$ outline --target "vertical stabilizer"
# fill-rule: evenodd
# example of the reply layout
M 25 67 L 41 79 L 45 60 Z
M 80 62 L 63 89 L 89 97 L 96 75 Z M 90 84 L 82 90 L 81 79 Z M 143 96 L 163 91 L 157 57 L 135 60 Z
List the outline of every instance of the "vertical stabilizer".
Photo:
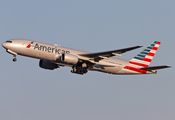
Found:
M 130 66 L 137 68 L 139 68 L 148 67 L 150 64 L 158 48 L 161 43 L 162 42 L 156 41 L 154 42 L 146 48 L 136 56 L 129 61 Z

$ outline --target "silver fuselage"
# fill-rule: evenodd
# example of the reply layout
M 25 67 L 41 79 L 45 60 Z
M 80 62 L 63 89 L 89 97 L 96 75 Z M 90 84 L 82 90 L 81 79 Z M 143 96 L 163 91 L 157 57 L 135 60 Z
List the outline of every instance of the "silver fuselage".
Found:
M 59 65 L 64 66 L 72 67 L 72 65 L 70 64 L 60 62 L 56 62 L 54 57 L 58 57 L 62 55 L 60 54 L 68 53 L 77 56 L 79 59 L 88 60 L 90 59 L 78 55 L 80 54 L 84 54 L 89 53 L 83 51 L 72 49 L 56 45 L 53 45 L 39 42 L 30 40 L 18 39 L 13 39 L 11 43 L 6 42 L 1 45 L 8 51 L 6 52 L 8 52 L 14 55 L 20 55 L 34 58 L 39 59 L 50 61 Z M 94 65 L 87 69 L 90 70 L 99 71 L 111 74 L 141 74 L 141 73 L 124 69 L 124 67 L 129 65 L 129 61 L 124 60 L 116 58 L 111 57 L 107 59 L 103 59 L 97 62 L 93 61 Z M 33 43 L 28 48 L 26 47 L 30 44 L 28 43 Z M 147 72 L 147 73 L 151 74 L 153 72 Z

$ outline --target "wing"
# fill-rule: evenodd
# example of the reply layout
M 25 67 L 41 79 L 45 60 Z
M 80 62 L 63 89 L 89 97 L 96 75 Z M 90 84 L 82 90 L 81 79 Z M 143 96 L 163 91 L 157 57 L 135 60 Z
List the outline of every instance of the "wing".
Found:
M 121 56 L 121 54 L 135 49 L 142 47 L 143 46 L 135 46 L 133 47 L 132 47 L 121 49 L 109 51 L 94 53 L 80 54 L 78 55 L 84 57 L 90 58 L 95 60 L 93 61 L 97 61 L 98 63 L 99 60 L 108 58 L 114 56 Z
M 167 68 L 171 67 L 172 66 L 165 65 L 163 66 L 157 66 L 147 67 L 141 68 L 139 69 L 146 70 L 148 71 L 149 70 L 155 70 Z

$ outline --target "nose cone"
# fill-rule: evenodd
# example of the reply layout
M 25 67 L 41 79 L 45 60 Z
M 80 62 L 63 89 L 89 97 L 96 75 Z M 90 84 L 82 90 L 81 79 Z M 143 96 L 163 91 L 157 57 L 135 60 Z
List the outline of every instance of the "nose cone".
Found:
M 4 43 L 1 45 L 5 48 L 8 46 L 6 45 L 8 44 Z
M 9 49 L 11 45 L 11 43 L 5 42 L 1 45 L 6 49 Z

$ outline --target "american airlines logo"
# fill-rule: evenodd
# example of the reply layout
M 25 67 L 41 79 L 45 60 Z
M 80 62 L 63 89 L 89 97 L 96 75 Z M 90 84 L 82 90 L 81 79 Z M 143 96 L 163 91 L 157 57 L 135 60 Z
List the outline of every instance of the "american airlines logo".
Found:
M 30 48 L 31 46 L 34 42 L 32 41 L 29 45 L 28 44 L 26 48 Z

